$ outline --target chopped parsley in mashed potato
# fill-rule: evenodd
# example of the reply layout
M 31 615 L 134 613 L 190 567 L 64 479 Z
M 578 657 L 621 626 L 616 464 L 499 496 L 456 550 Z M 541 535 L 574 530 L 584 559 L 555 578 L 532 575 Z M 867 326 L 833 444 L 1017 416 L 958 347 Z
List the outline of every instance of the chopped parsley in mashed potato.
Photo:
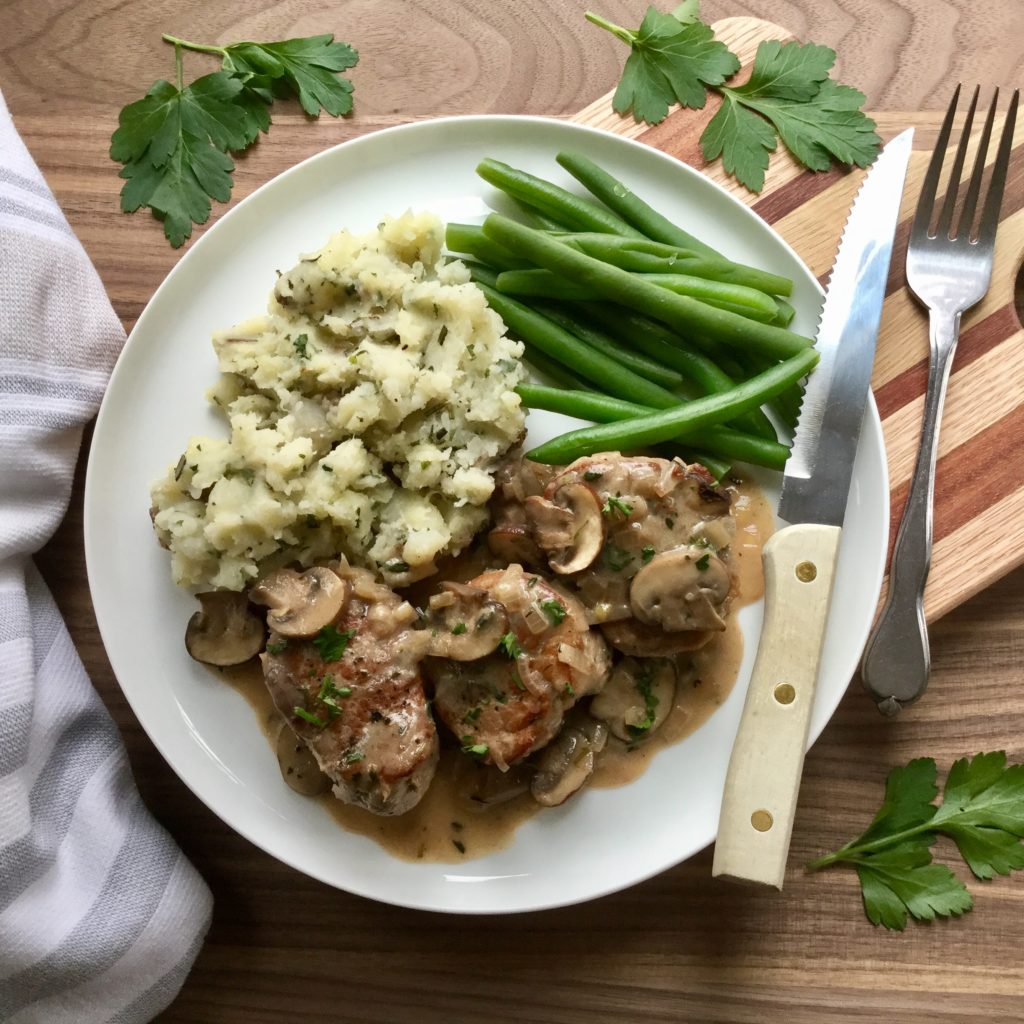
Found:
M 180 586 L 241 591 L 266 569 L 295 562 L 307 565 L 343 554 L 357 564 L 379 569 L 391 583 L 403 583 L 431 574 L 440 555 L 459 552 L 486 521 L 496 463 L 524 434 L 524 413 L 513 389 L 523 378 L 521 343 L 511 340 L 462 265 L 441 260 L 442 224 L 430 213 L 407 213 L 362 236 L 343 231 L 278 278 L 267 313 L 217 334 L 213 342 L 222 376 L 207 396 L 230 421 L 229 438 L 192 437 L 182 457 L 152 489 L 154 527 L 161 542 L 170 550 L 173 577 Z

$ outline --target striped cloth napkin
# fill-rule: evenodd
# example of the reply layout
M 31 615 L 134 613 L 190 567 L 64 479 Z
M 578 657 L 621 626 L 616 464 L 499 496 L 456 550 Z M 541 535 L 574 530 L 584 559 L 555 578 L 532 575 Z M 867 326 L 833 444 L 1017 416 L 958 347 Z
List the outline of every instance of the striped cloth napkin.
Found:
M 53 533 L 67 508 L 83 425 L 95 414 L 124 336 L 100 280 L 17 134 L 0 96 L 0 1020 L 6 1024 L 132 1024 L 149 1021 L 173 1000 L 194 960 L 210 922 L 211 896 L 204 882 L 140 801 L 118 732 L 89 681 L 56 606 L 31 559 Z

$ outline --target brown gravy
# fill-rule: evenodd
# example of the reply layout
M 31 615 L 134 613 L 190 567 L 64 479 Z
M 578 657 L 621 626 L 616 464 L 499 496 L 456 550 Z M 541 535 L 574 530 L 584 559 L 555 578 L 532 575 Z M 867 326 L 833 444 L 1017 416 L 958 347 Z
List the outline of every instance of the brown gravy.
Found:
M 771 508 L 755 484 L 745 481 L 737 484 L 734 511 L 737 528 L 731 555 L 736 584 L 727 630 L 691 657 L 697 668 L 693 681 L 678 685 L 674 708 L 659 730 L 641 745 L 628 745 L 611 736 L 588 785 L 598 787 L 620 786 L 638 778 L 660 750 L 685 738 L 707 720 L 728 695 L 735 682 L 743 651 L 743 637 L 734 611 L 760 598 L 763 592 L 761 549 L 775 527 Z M 409 861 L 461 862 L 507 847 L 521 822 L 544 809 L 527 793 L 506 802 L 484 808 L 467 797 L 462 775 L 467 759 L 455 748 L 444 748 L 436 775 L 423 799 L 413 810 L 399 817 L 382 817 L 338 800 L 328 791 L 315 798 L 344 829 L 372 838 L 393 856 Z M 280 730 L 285 727 L 264 684 L 260 665 L 256 661 L 237 668 L 221 670 L 221 677 L 237 689 L 252 706 L 272 748 L 276 748 Z M 301 755 L 293 765 L 282 759 L 282 772 L 308 771 L 308 762 Z

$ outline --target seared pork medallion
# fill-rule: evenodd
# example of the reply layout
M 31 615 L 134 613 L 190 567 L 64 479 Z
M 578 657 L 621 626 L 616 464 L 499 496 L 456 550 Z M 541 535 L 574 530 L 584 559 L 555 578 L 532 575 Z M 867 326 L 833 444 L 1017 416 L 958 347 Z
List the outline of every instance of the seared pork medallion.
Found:
M 250 600 L 266 606 L 270 637 L 262 658 L 266 683 L 275 704 L 291 728 L 309 748 L 339 799 L 387 816 L 407 812 L 423 797 L 437 767 L 439 744 L 420 673 L 420 663 L 429 645 L 429 635 L 414 629 L 416 611 L 366 570 L 342 563 L 329 568 L 317 567 L 302 573 L 289 569 L 278 570 L 258 582 L 250 592 Z
M 435 688 L 434 707 L 442 721 L 461 743 L 464 751 L 504 770 L 547 744 L 560 730 L 566 712 L 582 698 L 600 691 L 611 669 L 607 647 L 599 635 L 590 630 L 583 605 L 568 593 L 516 564 L 504 569 L 485 572 L 458 589 L 447 589 L 432 599 L 427 618 L 435 635 L 432 653 L 446 655 L 429 659 L 426 668 Z

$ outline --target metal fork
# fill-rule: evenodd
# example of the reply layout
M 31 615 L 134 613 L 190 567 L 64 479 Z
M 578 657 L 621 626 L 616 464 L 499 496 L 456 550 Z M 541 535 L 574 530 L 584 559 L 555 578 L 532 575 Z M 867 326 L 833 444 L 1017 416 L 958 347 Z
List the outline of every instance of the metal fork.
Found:
M 919 698 L 926 688 L 930 670 L 930 653 L 923 597 L 931 559 L 934 482 L 940 419 L 963 314 L 982 299 L 990 284 L 995 239 L 1012 144 L 1019 92 L 1013 92 L 976 233 L 971 233 L 982 189 L 987 152 L 997 107 L 998 89 L 989 108 L 969 181 L 960 209 L 956 210 L 960 183 L 980 89 L 975 88 L 948 180 L 948 187 L 933 231 L 930 227 L 935 214 L 938 185 L 961 90 L 958 84 L 944 121 L 926 174 L 911 231 L 906 260 L 906 277 L 913 294 L 929 311 L 930 361 L 921 444 L 891 562 L 887 600 L 866 646 L 861 669 L 863 684 L 883 714 L 892 715 Z

